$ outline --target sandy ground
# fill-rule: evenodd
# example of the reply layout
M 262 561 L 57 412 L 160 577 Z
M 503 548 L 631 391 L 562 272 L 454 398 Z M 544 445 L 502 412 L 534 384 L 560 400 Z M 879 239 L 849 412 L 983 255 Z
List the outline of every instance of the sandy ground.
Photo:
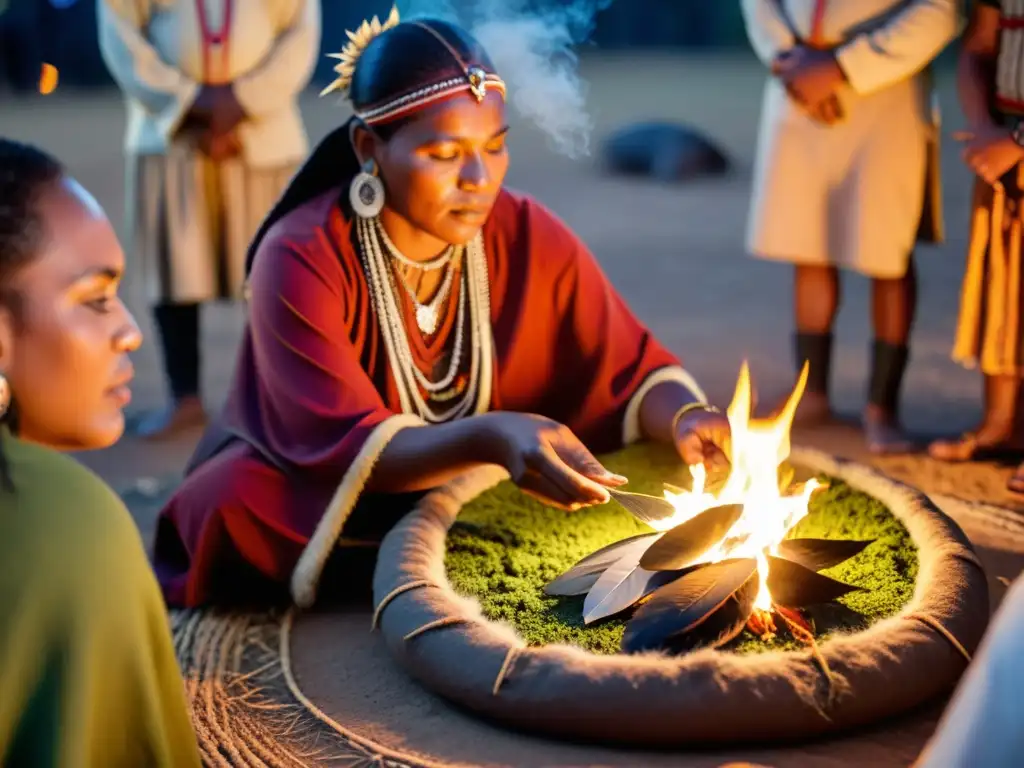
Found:
M 731 56 L 596 57 L 583 62 L 594 123 L 594 143 L 627 121 L 656 118 L 684 121 L 714 136 L 736 163 L 730 176 L 673 186 L 607 177 L 601 172 L 597 154 L 575 161 L 552 153 L 537 130 L 514 118 L 508 184 L 536 195 L 570 223 L 590 245 L 611 278 L 637 312 L 685 362 L 719 403 L 727 400 L 742 360 L 748 359 L 764 402 L 783 392 L 790 382 L 790 271 L 782 266 L 753 261 L 744 255 L 743 238 L 763 74 L 751 57 Z M 979 377 L 948 360 L 965 245 L 970 181 L 949 135 L 960 121 L 948 77 L 943 80 L 943 100 L 948 118 L 944 129 L 945 197 L 949 237 L 945 246 L 920 251 L 921 305 L 904 401 L 906 423 L 920 433 L 957 432 L 970 426 L 978 414 Z M 58 154 L 120 223 L 125 194 L 121 148 L 124 114 L 118 93 L 58 93 L 51 96 L 0 102 L 0 134 L 31 140 Z M 128 498 L 144 534 L 150 534 L 155 506 L 145 479 L 173 477 L 186 459 L 198 435 L 190 434 L 170 442 L 143 444 L 128 437 L 109 450 L 80 457 L 121 489 L 144 481 Z M 833 390 L 842 408 L 853 415 L 862 407 L 870 334 L 866 281 L 848 278 L 837 343 Z M 916 456 L 880 462 L 887 470 L 922 487 L 1024 508 L 1002 490 L 1008 469 L 986 464 L 949 467 Z M 221 402 L 231 372 L 242 316 L 238 307 L 212 307 L 204 316 L 204 394 L 212 409 Z M 165 395 L 153 337 L 138 355 L 134 408 L 156 406 Z M 307 96 L 302 103 L 311 136 L 316 141 L 348 115 L 338 101 Z M 863 445 L 854 429 L 800 434 L 798 439 L 849 457 L 863 454 Z M 128 297 L 148 333 L 150 326 L 138 283 L 129 272 Z

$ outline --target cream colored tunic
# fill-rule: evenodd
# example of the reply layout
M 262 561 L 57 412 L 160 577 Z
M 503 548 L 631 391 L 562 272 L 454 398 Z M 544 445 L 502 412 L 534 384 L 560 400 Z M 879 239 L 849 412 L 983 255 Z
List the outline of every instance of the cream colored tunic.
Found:
M 308 141 L 297 102 L 298 95 L 310 82 L 320 45 L 321 6 L 319 0 L 230 0 L 233 4 L 229 34 L 226 77 L 217 79 L 229 82 L 250 120 L 239 128 L 246 164 L 256 168 L 268 168 L 301 162 L 308 151 Z M 165 154 L 204 81 L 202 33 L 196 0 L 97 0 L 100 44 L 105 62 L 125 94 L 128 108 L 128 122 L 125 143 L 127 154 Z M 223 23 L 227 0 L 203 0 L 210 29 L 219 30 Z
M 816 5 L 823 2 L 821 34 L 827 44 L 837 46 L 837 59 L 849 81 L 840 94 L 845 120 L 829 128 L 812 121 L 789 97 L 780 81 L 770 77 L 765 89 L 754 174 L 754 186 L 748 230 L 748 249 L 758 257 L 804 264 L 836 265 L 882 279 L 902 277 L 922 224 L 926 194 L 938 190 L 937 157 L 933 152 L 939 126 L 928 66 L 960 30 L 959 0 L 741 0 L 749 39 L 757 55 L 767 66 L 780 53 L 810 37 Z M 936 196 L 927 201 L 933 239 L 941 239 L 941 217 Z
M 133 256 L 139 261 L 147 294 L 152 302 L 194 303 L 219 298 L 236 298 L 242 295 L 246 250 L 260 223 L 308 152 L 308 141 L 297 102 L 300 91 L 309 83 L 320 46 L 320 0 L 98 0 L 100 41 L 105 61 L 125 94 L 128 112 L 125 146 L 127 156 L 127 217 Z M 196 137 L 178 131 L 202 84 L 230 84 L 248 118 L 237 129 L 243 153 L 239 157 L 214 164 L 199 151 Z M 226 46 L 204 47 L 201 7 L 210 33 L 225 30 Z

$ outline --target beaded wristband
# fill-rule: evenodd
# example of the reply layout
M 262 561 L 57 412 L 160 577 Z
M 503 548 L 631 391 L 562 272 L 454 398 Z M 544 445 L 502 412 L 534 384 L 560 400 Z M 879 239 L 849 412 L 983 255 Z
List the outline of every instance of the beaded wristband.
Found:
M 688 413 L 695 410 L 702 410 L 711 413 L 721 413 L 720 409 L 712 405 L 697 401 L 686 404 L 678 409 L 673 418 L 671 424 L 671 433 L 674 438 L 676 436 L 678 425 L 682 418 Z

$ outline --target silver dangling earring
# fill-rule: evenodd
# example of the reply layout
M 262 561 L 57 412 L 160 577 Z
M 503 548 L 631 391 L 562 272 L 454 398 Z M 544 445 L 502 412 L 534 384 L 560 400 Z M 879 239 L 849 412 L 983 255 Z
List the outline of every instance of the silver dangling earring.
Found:
M 350 185 L 349 195 L 352 208 L 357 216 L 364 219 L 371 219 L 376 217 L 384 207 L 385 195 L 384 187 L 378 175 L 378 170 L 375 162 L 371 160 L 368 165 L 369 170 L 364 170 L 357 174 Z
M 10 408 L 11 400 L 11 388 L 6 376 L 0 373 L 0 421 L 6 416 Z

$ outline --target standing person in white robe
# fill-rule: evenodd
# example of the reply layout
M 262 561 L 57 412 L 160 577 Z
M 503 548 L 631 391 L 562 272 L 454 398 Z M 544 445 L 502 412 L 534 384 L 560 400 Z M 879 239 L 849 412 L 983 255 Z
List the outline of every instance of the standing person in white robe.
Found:
M 214 300 L 241 297 L 246 250 L 260 223 L 309 149 L 297 98 L 311 78 L 320 46 L 321 8 L 319 0 L 97 0 L 100 46 L 104 58 L 127 101 L 128 119 L 125 147 L 128 177 L 127 208 L 133 251 L 139 259 L 163 349 L 164 363 L 173 400 L 168 407 L 143 417 L 135 428 L 139 434 L 154 438 L 206 420 L 200 395 L 200 304 Z
M 747 244 L 756 257 L 794 263 L 795 349 L 797 367 L 810 362 L 810 376 L 800 415 L 805 422 L 829 419 L 832 411 L 828 393 L 834 320 L 839 306 L 839 269 L 853 270 L 871 278 L 874 338 L 864 426 L 869 447 L 875 453 L 903 452 L 911 447 L 899 428 L 898 403 L 916 304 L 916 281 L 912 255 L 916 240 L 937 242 L 942 237 L 936 153 L 937 128 L 929 66 L 960 28 L 959 0 L 741 0 L 749 39 L 758 57 L 773 71 L 765 89 Z

